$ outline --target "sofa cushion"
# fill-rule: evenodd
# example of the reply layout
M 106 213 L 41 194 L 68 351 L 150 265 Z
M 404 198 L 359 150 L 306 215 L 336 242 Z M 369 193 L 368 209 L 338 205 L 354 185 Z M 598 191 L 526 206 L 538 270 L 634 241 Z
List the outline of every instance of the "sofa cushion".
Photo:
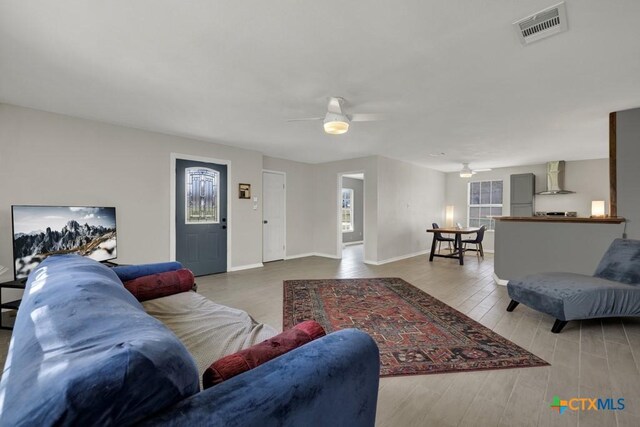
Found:
M 169 327 L 184 344 L 196 361 L 200 377 L 213 361 L 263 341 L 276 335 L 279 332 L 269 325 L 258 323 L 244 311 L 218 304 L 200 294 L 193 292 L 185 292 L 143 302 L 142 305 L 146 311 Z
M 320 324 L 312 320 L 307 320 L 267 340 L 248 348 L 222 358 L 213 363 L 203 374 L 203 388 L 206 389 L 265 363 L 290 351 L 325 335 L 325 331 Z
M 187 269 L 179 269 L 181 270 L 171 271 L 144 276 L 128 281 L 124 282 L 125 288 L 134 295 L 139 302 L 162 297 L 192 290 L 195 283 L 193 273 Z
M 622 239 L 615 239 L 610 246 L 604 255 L 597 268 L 594 276 L 613 281 L 634 285 L 640 284 L 640 240 Z
M 140 420 L 197 392 L 199 379 L 194 361 L 182 343 L 161 323 L 145 313 L 140 304 L 124 287 L 114 272 L 95 261 L 75 255 L 50 256 L 30 274 L 21 306 L 17 316 L 12 341 L 0 386 L 2 401 L 0 425 L 128 425 Z
M 636 286 L 595 277 L 572 273 L 538 273 L 509 281 L 507 287 L 510 298 L 516 301 L 561 320 L 571 320 L 604 317 L 623 316 L 635 316 L 640 315 L 640 293 Z

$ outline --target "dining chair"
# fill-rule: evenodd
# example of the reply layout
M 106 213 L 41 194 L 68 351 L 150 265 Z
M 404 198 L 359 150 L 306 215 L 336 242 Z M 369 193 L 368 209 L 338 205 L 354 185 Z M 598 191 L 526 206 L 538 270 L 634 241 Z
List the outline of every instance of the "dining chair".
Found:
M 469 250 L 465 248 L 467 244 L 475 244 L 477 249 L 469 249 L 476 251 L 476 254 L 484 260 L 484 255 L 482 243 L 486 229 L 486 225 L 482 225 L 476 234 L 476 238 L 467 240 L 462 240 L 463 251 Z
M 444 242 L 448 243 L 450 253 L 451 251 L 452 253 L 452 243 L 456 244 L 455 243 L 455 239 L 453 238 L 445 237 L 439 232 L 434 232 L 434 238 L 437 242 L 438 246 L 437 252 L 440 253 L 440 247 L 442 242 Z M 432 222 L 432 228 L 434 229 L 438 229 L 440 228 L 438 224 L 434 222 L 433 224 Z

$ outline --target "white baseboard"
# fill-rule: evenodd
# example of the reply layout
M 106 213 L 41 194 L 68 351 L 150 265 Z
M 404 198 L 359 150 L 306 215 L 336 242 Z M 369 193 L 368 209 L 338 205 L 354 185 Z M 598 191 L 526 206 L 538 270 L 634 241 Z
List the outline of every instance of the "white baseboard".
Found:
M 381 265 L 402 260 L 430 253 L 430 250 L 424 250 L 409 254 L 391 258 L 379 261 L 365 260 L 364 263 L 366 264 L 377 265 Z
M 315 254 L 310 252 L 311 253 L 304 253 L 300 254 L 290 255 L 285 256 L 285 260 L 289 260 L 294 259 L 308 257 L 312 256 Z
M 331 254 L 314 252 L 312 255 L 313 256 L 323 257 L 333 259 L 341 259 L 341 257 L 334 254 Z
M 366 260 L 366 259 L 362 261 L 366 264 L 373 265 L 381 265 L 406 259 L 418 256 L 430 254 L 430 250 L 424 250 L 413 253 L 396 257 L 391 258 L 380 261 Z M 313 256 L 317 256 L 322 257 L 333 259 L 340 259 L 342 258 L 335 255 L 315 252 L 306 253 L 287 256 L 286 255 L 285 260 L 288 260 Z M 494 253 L 494 250 L 485 250 L 486 253 Z M 495 282 L 506 286 L 507 281 L 503 281 L 504 283 Z
M 251 264 L 238 266 L 232 267 L 228 270 L 229 272 L 246 270 L 249 269 L 264 267 L 263 263 L 254 263 L 256 264 Z
M 311 253 L 306 253 L 287 256 L 286 255 L 285 260 L 289 260 L 308 257 L 315 256 L 323 257 L 327 258 L 336 259 L 340 259 L 342 258 L 335 255 L 334 255 L 323 253 L 313 252 L 309 252 Z
M 485 254 L 486 253 L 490 253 L 493 254 L 494 252 L 494 250 L 490 250 L 484 249 Z
M 364 242 L 362 239 L 361 241 L 343 242 L 343 246 L 350 246 L 352 245 L 363 244 Z
M 504 280 L 499 278 L 494 271 L 493 276 L 494 282 L 498 285 L 502 286 L 506 286 L 508 282 L 508 280 Z

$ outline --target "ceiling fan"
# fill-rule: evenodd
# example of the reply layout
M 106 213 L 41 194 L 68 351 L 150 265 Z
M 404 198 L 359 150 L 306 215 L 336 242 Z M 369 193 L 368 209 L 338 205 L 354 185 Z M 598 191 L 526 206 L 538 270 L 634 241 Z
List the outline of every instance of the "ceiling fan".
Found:
M 347 133 L 351 122 L 374 121 L 381 120 L 384 118 L 379 114 L 364 114 L 366 113 L 348 114 L 345 113 L 343 107 L 345 100 L 340 97 L 329 97 L 328 101 L 327 112 L 324 117 L 301 118 L 295 119 L 289 119 L 288 122 L 297 121 L 309 121 L 324 120 L 324 129 L 326 133 L 335 135 Z
M 463 166 L 458 175 L 462 178 L 469 178 L 471 177 L 478 172 L 490 171 L 492 170 L 491 168 L 477 169 L 472 170 L 469 166 L 469 163 L 463 163 Z

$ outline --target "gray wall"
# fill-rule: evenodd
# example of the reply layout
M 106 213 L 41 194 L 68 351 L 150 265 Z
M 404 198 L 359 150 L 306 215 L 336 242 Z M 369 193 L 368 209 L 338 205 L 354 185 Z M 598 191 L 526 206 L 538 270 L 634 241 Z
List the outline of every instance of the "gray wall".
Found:
M 575 194 L 559 195 L 537 195 L 534 199 L 534 211 L 577 211 L 579 216 L 588 217 L 591 213 L 591 200 L 607 200 L 607 212 L 609 212 L 609 174 L 608 159 L 594 159 L 596 160 L 570 161 L 565 162 L 565 189 L 575 191 Z M 504 185 L 503 192 L 503 216 L 510 216 L 510 175 L 524 173 L 534 173 L 536 177 L 536 192 L 546 190 L 546 164 L 539 164 L 506 168 L 498 168 L 491 171 L 477 173 L 470 179 L 460 178 L 458 173 L 448 173 L 446 177 L 446 205 L 454 205 L 455 213 L 454 222 L 467 223 L 467 184 L 471 181 L 496 180 L 502 180 Z M 483 245 L 487 251 L 494 251 L 494 233 L 488 231 L 485 235 Z
M 338 207 L 340 203 L 338 197 L 341 184 L 339 180 L 342 173 L 364 172 L 365 185 L 364 208 L 364 254 L 365 260 L 377 262 L 378 258 L 378 213 L 379 209 L 378 198 L 378 158 L 374 156 L 312 165 L 313 175 L 313 195 L 314 217 L 312 221 L 314 232 L 315 253 L 332 257 L 341 257 L 342 236 L 338 229 Z
M 12 266 L 10 205 L 15 204 L 85 205 L 117 206 L 118 226 L 118 261 L 124 263 L 156 262 L 169 259 L 170 253 L 170 156 L 175 153 L 230 161 L 231 194 L 229 200 L 230 268 L 260 264 L 262 259 L 262 168 L 287 172 L 287 256 L 316 254 L 339 258 L 342 236 L 338 229 L 340 174 L 362 172 L 365 178 L 364 219 L 365 260 L 375 264 L 426 251 L 431 241 L 425 230 L 433 220 L 443 221 L 445 174 L 407 163 L 376 156 L 318 164 L 308 164 L 267 157 L 258 152 L 209 142 L 162 134 L 8 105 L 0 103 L 0 265 Z M 253 203 L 236 199 L 237 187 L 240 182 L 252 184 L 252 195 L 259 198 L 258 209 L 253 210 Z M 384 222 L 384 227 L 378 228 L 379 216 Z M 10 278 L 10 272 L 1 278 Z
M 262 154 L 254 151 L 145 131 L 29 109 L 0 104 L 0 265 L 12 266 L 11 204 L 80 205 L 115 206 L 117 210 L 118 242 L 118 261 L 124 263 L 158 262 L 169 259 L 170 189 L 170 156 L 171 152 L 231 161 L 229 178 L 232 190 L 229 199 L 229 222 L 231 250 L 231 264 L 227 268 L 262 263 L 262 207 L 252 210 L 252 204 L 237 200 L 238 183 L 252 183 L 252 196 L 262 197 Z M 6 280 L 10 274 L 6 274 L 1 278 Z
M 640 108 L 617 112 L 617 191 L 618 216 L 624 217 L 627 221 L 626 236 L 633 239 L 640 239 L 640 167 L 639 163 L 640 157 Z
M 425 232 L 430 227 L 432 222 L 440 222 L 444 219 L 445 181 L 445 173 L 429 169 L 408 163 L 379 156 L 378 161 L 378 262 L 386 262 L 410 254 L 417 254 L 426 252 L 430 247 L 432 235 Z M 371 181 L 365 177 L 366 188 Z
M 363 191 L 364 181 L 359 179 L 344 177 L 342 179 L 342 188 L 353 189 L 353 214 L 354 228 L 352 232 L 342 232 L 342 239 L 343 243 L 355 242 L 359 242 L 363 240 L 363 195 L 364 195 Z
M 344 173 L 364 172 L 364 251 L 365 261 L 374 264 L 387 262 L 394 259 L 424 252 L 430 247 L 431 237 L 425 231 L 432 221 L 442 221 L 444 214 L 444 200 L 445 174 L 401 161 L 375 156 L 312 165 L 264 156 L 264 169 L 287 172 L 287 258 L 299 255 L 315 254 L 331 257 L 341 257 L 342 233 L 338 233 L 338 207 L 340 203 L 338 197 L 341 186 L 340 175 Z M 378 227 L 380 217 L 384 220 L 384 227 Z

